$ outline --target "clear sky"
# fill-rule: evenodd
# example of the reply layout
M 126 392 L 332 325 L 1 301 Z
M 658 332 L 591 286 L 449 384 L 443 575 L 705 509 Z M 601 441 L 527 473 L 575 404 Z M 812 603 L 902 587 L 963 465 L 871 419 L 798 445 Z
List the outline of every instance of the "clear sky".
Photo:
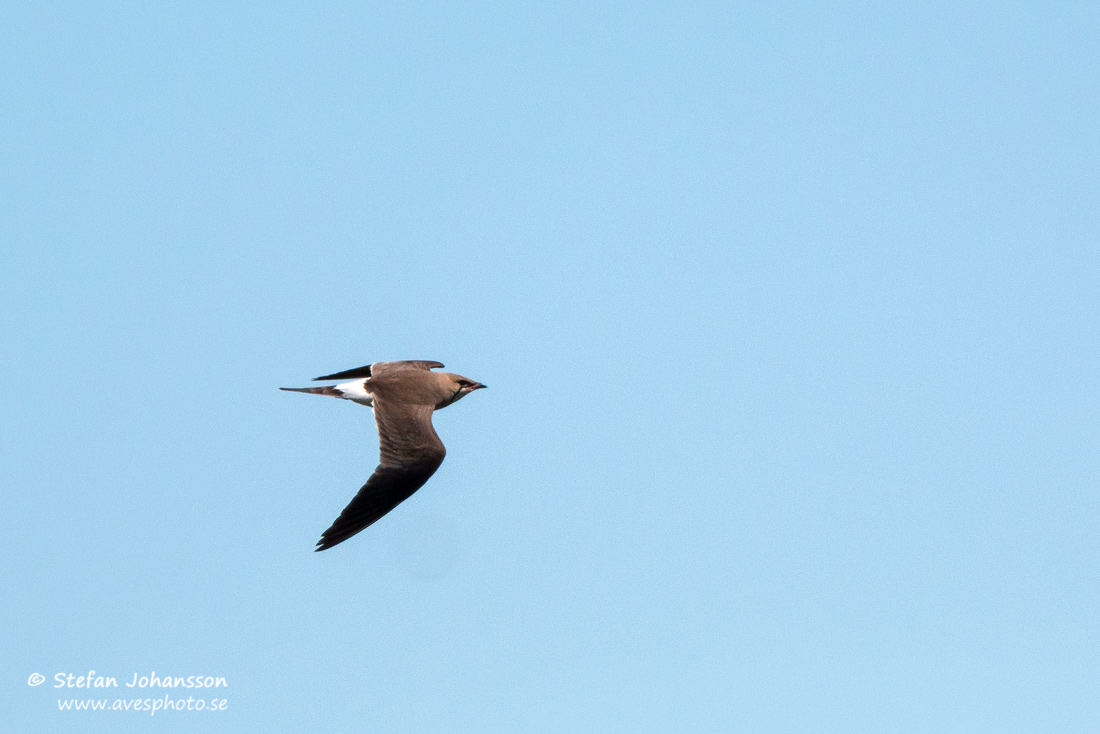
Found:
M 1094 2 L 858 3 L 5 3 L 0 9 L 0 447 L 3 489 L 0 684 L 5 731 L 36 732 L 1094 732 L 1099 729 L 1100 475 L 1100 7 Z M 376 465 L 377 440 L 369 408 L 276 390 L 330 372 L 388 359 L 431 359 L 490 386 L 435 416 L 449 457 L 427 487 L 367 531 L 323 554 L 311 548 Z M 227 688 L 171 695 L 227 701 L 225 711 L 59 712 L 61 698 L 150 699 L 170 692 L 123 685 L 153 671 L 159 676 L 224 676 Z M 55 689 L 55 674 L 115 676 L 115 690 Z

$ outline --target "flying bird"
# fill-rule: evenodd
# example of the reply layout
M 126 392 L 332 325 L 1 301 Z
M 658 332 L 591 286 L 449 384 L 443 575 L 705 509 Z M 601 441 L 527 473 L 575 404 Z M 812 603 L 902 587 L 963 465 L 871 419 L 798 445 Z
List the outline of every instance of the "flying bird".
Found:
M 432 413 L 453 403 L 485 385 L 456 374 L 430 371 L 445 365 L 432 361 L 393 361 L 374 364 L 319 377 L 314 380 L 351 380 L 331 386 L 279 389 L 337 397 L 372 407 L 379 435 L 380 462 L 368 480 L 318 541 L 316 551 L 322 551 L 342 542 L 371 525 L 423 486 L 439 467 L 447 451 L 431 424 Z

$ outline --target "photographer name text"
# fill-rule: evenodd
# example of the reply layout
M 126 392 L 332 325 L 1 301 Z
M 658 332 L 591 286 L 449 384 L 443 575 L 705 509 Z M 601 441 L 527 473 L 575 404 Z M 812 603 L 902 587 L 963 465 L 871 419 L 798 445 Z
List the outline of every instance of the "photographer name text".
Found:
M 122 684 L 129 688 L 224 688 L 228 686 L 226 678 L 222 676 L 196 675 L 185 676 L 160 676 L 153 670 L 147 675 L 133 673 L 131 679 Z M 94 670 L 90 670 L 86 674 L 58 673 L 54 676 L 54 688 L 116 688 L 120 686 L 117 677 L 100 675 Z

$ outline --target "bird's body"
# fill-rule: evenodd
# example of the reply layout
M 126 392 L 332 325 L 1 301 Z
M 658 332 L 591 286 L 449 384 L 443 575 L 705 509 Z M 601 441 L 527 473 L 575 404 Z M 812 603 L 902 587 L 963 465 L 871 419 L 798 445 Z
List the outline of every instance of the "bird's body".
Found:
M 427 361 L 401 361 L 379 363 L 316 378 L 322 380 L 356 379 L 330 386 L 280 389 L 336 397 L 373 407 L 380 440 L 380 463 L 372 475 L 328 530 L 323 533 L 316 550 L 324 550 L 345 540 L 369 526 L 410 496 L 426 482 L 442 463 L 447 451 L 430 422 L 433 411 L 449 405 L 485 385 L 455 374 L 430 371 L 445 365 Z

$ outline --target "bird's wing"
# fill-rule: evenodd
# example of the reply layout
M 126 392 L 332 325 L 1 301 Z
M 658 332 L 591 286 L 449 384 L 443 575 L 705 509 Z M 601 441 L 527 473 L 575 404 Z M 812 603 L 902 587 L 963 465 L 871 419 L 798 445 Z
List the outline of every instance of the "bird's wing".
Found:
M 445 456 L 445 448 L 431 424 L 432 407 L 379 400 L 376 395 L 373 406 L 380 440 L 380 463 L 368 480 L 318 541 L 316 551 L 324 550 L 344 541 L 372 524 L 414 493 L 431 477 L 441 464 Z
M 355 368 L 332 374 L 315 378 L 314 381 L 339 379 L 349 379 L 371 377 L 373 373 L 378 374 L 390 371 L 405 369 L 416 369 L 429 371 L 433 368 L 443 368 L 444 364 L 433 361 L 416 361 L 402 361 L 382 362 Z
M 326 380 L 364 378 L 371 376 L 372 365 L 366 365 L 361 367 L 351 369 L 340 372 L 314 378 L 314 381 Z
M 434 368 L 443 368 L 444 364 L 434 361 L 410 360 L 405 361 L 396 361 L 377 363 L 372 366 L 376 375 L 393 371 L 412 370 L 416 370 L 429 371 Z

